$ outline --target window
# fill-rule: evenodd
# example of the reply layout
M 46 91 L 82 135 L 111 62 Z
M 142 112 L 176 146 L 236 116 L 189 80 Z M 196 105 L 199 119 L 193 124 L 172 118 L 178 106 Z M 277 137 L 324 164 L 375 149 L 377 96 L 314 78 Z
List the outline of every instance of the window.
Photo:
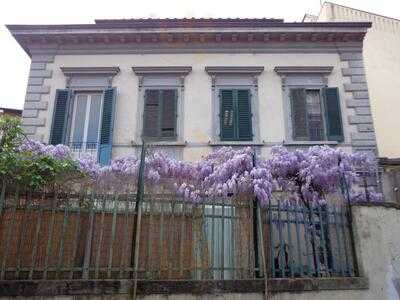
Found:
M 103 97 L 101 93 L 77 93 L 74 98 L 74 104 L 72 118 L 71 131 L 69 144 L 74 152 L 87 152 L 95 154 L 97 150 L 101 118 L 102 100 Z
M 75 157 L 79 157 L 82 153 L 88 153 L 97 158 L 101 165 L 106 165 L 111 161 L 114 117 L 116 98 L 116 88 L 109 88 L 105 89 L 100 92 L 86 92 L 76 91 L 69 89 L 57 89 L 55 98 L 52 124 L 49 141 L 51 145 L 66 144 L 70 146 Z
M 177 89 L 148 89 L 145 92 L 144 109 L 143 137 L 152 140 L 176 140 L 177 136 L 177 124 L 176 120 L 177 116 L 177 97 L 178 93 Z
M 250 95 L 250 90 L 246 89 L 221 89 L 219 93 L 220 103 L 220 111 L 219 115 L 220 119 L 220 137 L 221 141 L 250 141 L 253 139 L 252 128 L 252 120 Z
M 290 88 L 290 95 L 292 130 L 292 138 L 296 141 L 323 141 L 325 140 L 343 142 L 343 133 L 339 100 L 337 88 L 310 89 L 300 88 Z

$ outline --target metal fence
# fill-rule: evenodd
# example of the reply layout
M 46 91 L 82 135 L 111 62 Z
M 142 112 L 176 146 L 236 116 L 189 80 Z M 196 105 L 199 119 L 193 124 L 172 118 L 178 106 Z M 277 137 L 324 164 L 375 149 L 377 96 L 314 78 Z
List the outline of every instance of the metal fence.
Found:
M 348 213 L 344 206 L 324 205 L 306 207 L 299 205 L 286 206 L 278 202 L 276 205 L 269 205 L 265 211 L 266 241 L 267 256 L 269 261 L 268 266 L 268 275 L 273 278 L 298 277 L 332 277 L 355 276 L 357 271 L 355 265 L 351 232 Z
M 222 280 L 263 278 L 266 269 L 268 277 L 280 278 L 287 277 L 313 277 L 356 276 L 355 258 L 352 249 L 351 225 L 348 220 L 349 215 L 345 207 L 320 207 L 284 206 L 280 204 L 273 204 L 261 209 L 252 198 L 228 199 L 211 199 L 199 205 L 194 205 L 172 195 L 146 195 L 141 204 L 141 225 L 139 229 L 137 278 L 147 280 L 162 279 L 209 280 Z M 75 194 L 47 193 L 35 194 L 20 190 L 13 190 L 11 194 L 3 190 L 1 194 L 0 231 L 0 280 L 47 279 L 128 279 L 134 277 L 134 251 L 136 212 L 136 194 L 100 194 L 84 192 Z

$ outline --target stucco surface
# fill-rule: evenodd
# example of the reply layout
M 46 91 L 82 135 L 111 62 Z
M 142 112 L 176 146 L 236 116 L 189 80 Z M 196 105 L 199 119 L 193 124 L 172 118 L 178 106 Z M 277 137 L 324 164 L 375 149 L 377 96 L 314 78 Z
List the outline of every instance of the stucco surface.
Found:
M 280 54 L 196 54 L 150 54 L 102 55 L 56 55 L 54 62 L 48 65 L 48 69 L 52 70 L 53 77 L 45 79 L 45 84 L 52 87 L 50 93 L 42 96 L 42 100 L 49 102 L 48 108 L 39 112 L 39 117 L 48 119 L 45 126 L 38 128 L 38 134 L 43 135 L 44 141 L 48 141 L 56 88 L 66 88 L 66 78 L 59 67 L 73 67 L 118 66 L 121 71 L 113 80 L 113 84 L 118 90 L 114 136 L 113 157 L 134 152 L 130 145 L 137 135 L 137 125 L 138 107 L 139 96 L 138 91 L 138 78 L 132 71 L 132 66 L 192 66 L 192 72 L 185 78 L 184 102 L 184 114 L 177 117 L 184 119 L 184 132 L 180 140 L 188 142 L 183 152 L 183 159 L 188 160 L 196 160 L 211 150 L 208 144 L 212 138 L 212 102 L 211 79 L 204 69 L 207 66 L 261 66 L 265 68 L 258 79 L 258 86 L 259 106 L 253 109 L 259 111 L 260 121 L 260 142 L 265 142 L 266 146 L 262 150 L 263 155 L 267 155 L 272 144 L 282 143 L 286 139 L 285 130 L 283 100 L 281 78 L 272 70 L 277 66 L 334 66 L 333 71 L 328 78 L 328 85 L 334 87 L 339 87 L 343 119 L 345 130 L 345 146 L 350 147 L 351 134 L 357 131 L 356 125 L 350 125 L 347 117 L 353 114 L 353 109 L 346 107 L 345 100 L 348 96 L 343 87 L 344 82 L 341 72 L 342 63 L 338 54 L 331 53 L 319 54 L 284 53 Z

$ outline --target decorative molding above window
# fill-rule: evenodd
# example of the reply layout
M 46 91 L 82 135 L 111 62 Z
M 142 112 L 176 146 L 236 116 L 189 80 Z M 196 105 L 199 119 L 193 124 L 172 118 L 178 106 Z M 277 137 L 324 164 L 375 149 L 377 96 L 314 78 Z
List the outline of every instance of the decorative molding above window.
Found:
M 264 71 L 264 67 L 260 66 L 207 66 L 206 68 L 205 66 L 205 71 L 210 75 L 249 75 L 254 76 L 259 75 Z
M 333 68 L 333 66 L 278 66 L 274 68 L 275 72 L 280 75 L 301 75 L 305 74 L 310 75 L 328 75 L 332 72 Z
M 216 85 L 224 85 L 226 84 L 234 86 L 235 85 L 249 85 L 254 86 L 257 90 L 258 86 L 258 76 L 264 71 L 264 67 L 260 66 L 206 66 L 205 70 L 211 77 L 213 90 Z M 235 82 L 234 78 L 239 78 L 240 83 Z
M 110 77 L 114 76 L 119 73 L 120 70 L 119 67 L 60 67 L 60 68 L 64 74 L 64 75 L 69 77 L 72 76 L 105 76 Z
M 112 81 L 115 75 L 119 73 L 120 70 L 119 67 L 60 67 L 61 71 L 62 71 L 66 78 L 66 86 L 70 88 L 77 88 L 94 89 L 110 87 L 112 86 Z
M 165 66 L 159 67 L 155 66 L 151 66 L 149 67 L 132 67 L 133 72 L 138 76 L 153 75 L 169 75 L 180 76 L 184 76 L 188 75 L 191 71 L 193 67 L 187 66 Z
M 235 145 L 242 146 L 252 144 L 252 145 L 259 144 L 259 120 L 258 109 L 259 105 L 258 94 L 258 76 L 264 71 L 264 67 L 260 66 L 206 66 L 205 71 L 211 76 L 212 100 L 213 130 L 212 140 L 209 144 L 214 146 L 227 145 Z

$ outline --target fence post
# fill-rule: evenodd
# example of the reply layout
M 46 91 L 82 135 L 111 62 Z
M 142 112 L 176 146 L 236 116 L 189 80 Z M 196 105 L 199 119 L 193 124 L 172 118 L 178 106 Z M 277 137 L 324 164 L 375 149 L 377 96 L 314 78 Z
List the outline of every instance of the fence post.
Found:
M 263 230 L 261 214 L 261 210 L 259 202 L 257 200 L 256 206 L 257 204 L 257 215 L 258 233 L 259 239 L 258 237 L 259 242 L 259 246 L 261 251 L 260 275 L 264 274 L 265 290 L 264 289 L 265 295 L 265 299 L 268 299 L 268 278 L 266 262 L 265 251 L 265 246 L 263 234 Z
M 5 205 L 5 198 L 6 184 L 4 179 L 2 182 L 2 186 L 0 196 L 0 215 L 2 214 L 3 208 Z
M 257 198 L 257 196 L 254 200 L 254 205 L 256 205 L 256 210 L 257 228 L 256 230 L 257 234 L 255 237 L 256 242 L 257 240 L 257 245 L 254 246 L 257 250 L 258 253 L 258 248 L 260 249 L 261 259 L 261 263 L 259 263 L 260 269 L 259 267 L 260 275 L 260 276 L 264 275 L 264 282 L 265 286 L 264 295 L 264 299 L 268 300 L 268 278 L 266 262 L 265 250 L 265 246 L 263 234 L 263 229 L 260 204 Z M 255 152 L 253 152 L 253 167 L 256 167 L 256 159 Z
M 143 201 L 144 191 L 144 173 L 146 150 L 146 145 L 144 139 L 142 142 L 141 157 L 138 178 L 137 192 L 136 201 L 135 211 L 136 219 L 134 224 L 133 233 L 135 234 L 132 247 L 133 251 L 131 259 L 131 263 L 133 263 L 133 292 L 132 299 L 135 300 L 137 292 L 137 279 L 139 256 L 140 231 L 141 229 L 141 202 Z
M 352 207 L 351 203 L 349 190 L 346 179 L 344 173 L 342 173 L 341 180 L 341 188 L 343 196 L 347 198 L 348 211 L 347 212 L 347 217 L 349 225 L 350 241 L 351 246 L 350 244 L 352 254 L 354 269 L 354 275 L 359 277 L 358 259 L 355 246 L 355 242 L 353 226 Z
M 89 227 L 88 232 L 86 237 L 86 241 L 84 258 L 83 267 L 82 278 L 85 279 L 89 279 L 90 264 L 91 254 L 92 242 L 94 226 L 94 202 L 95 198 L 94 195 L 94 191 L 92 191 L 91 197 L 89 205 Z

